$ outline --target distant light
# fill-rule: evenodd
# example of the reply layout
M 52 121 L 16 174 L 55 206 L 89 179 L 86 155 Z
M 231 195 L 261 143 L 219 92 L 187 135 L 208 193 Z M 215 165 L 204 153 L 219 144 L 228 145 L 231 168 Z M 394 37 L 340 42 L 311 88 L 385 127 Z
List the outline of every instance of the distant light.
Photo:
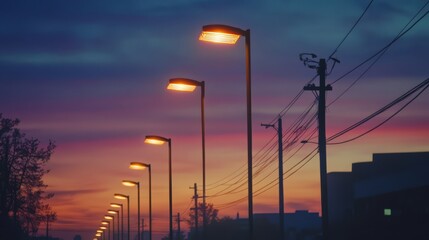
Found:
M 104 231 L 100 230 L 95 231 L 98 233 L 102 233 Z
M 111 216 L 107 215 L 103 217 L 106 219 L 111 220 L 114 218 Z
M 145 137 L 145 141 L 144 142 L 149 144 L 160 145 L 164 144 L 164 143 L 169 141 L 169 139 L 163 137 L 151 135 Z
M 110 206 L 113 207 L 119 208 L 123 205 L 116 203 L 111 203 Z
M 112 210 L 108 210 L 108 213 L 111 214 L 117 214 L 118 212 L 119 211 Z
M 106 221 L 102 221 L 101 224 L 106 225 L 108 225 L 110 223 Z
M 98 228 L 105 230 L 107 229 L 107 227 L 101 226 Z
M 122 183 L 124 186 L 128 186 L 132 187 L 138 185 L 138 182 L 127 180 L 123 180 Z
M 150 165 L 139 162 L 131 162 L 129 166 L 130 169 L 139 170 L 143 170 L 147 168 L 148 168 L 148 166 Z
M 119 199 L 128 199 L 128 196 L 123 194 L 119 194 L 115 193 L 114 196 L 114 198 Z
M 392 214 L 392 210 L 390 209 L 384 209 L 384 216 L 391 216 Z

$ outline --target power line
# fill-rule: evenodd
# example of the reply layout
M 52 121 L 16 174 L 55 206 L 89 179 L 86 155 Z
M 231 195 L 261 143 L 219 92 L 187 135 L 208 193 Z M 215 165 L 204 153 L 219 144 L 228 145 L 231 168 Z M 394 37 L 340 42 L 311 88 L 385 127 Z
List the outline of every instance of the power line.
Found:
M 369 71 L 384 55 L 388 50 L 391 47 L 389 46 L 381 52 L 373 62 L 366 68 L 364 72 L 359 75 L 347 88 L 332 101 L 329 103 L 327 107 L 331 106 L 334 103 L 338 100 L 347 92 L 360 80 L 361 80 L 364 75 L 369 72 Z M 427 1 L 417 12 L 408 22 L 399 32 L 396 36 L 395 38 L 400 36 L 400 35 L 412 22 L 423 10 L 429 3 L 429 1 Z
M 384 121 L 362 134 L 358 135 L 358 136 L 351 139 L 335 143 L 328 143 L 331 144 L 339 144 L 349 142 L 361 137 L 374 130 L 382 125 L 395 116 L 407 106 L 412 102 L 426 90 L 429 85 L 429 77 L 427 79 L 402 95 L 396 99 L 367 117 L 328 138 L 327 141 L 329 142 L 345 134 L 362 125 L 372 119 L 391 108 L 397 104 L 401 102 L 415 93 L 419 90 L 422 89 L 418 94 L 397 111 L 392 115 Z
M 397 36 L 389 43 L 384 47 L 368 58 L 359 64 L 355 67 L 344 74 L 331 83 L 332 86 L 334 84 L 341 80 L 354 71 L 362 66 L 375 57 L 388 48 L 401 38 L 403 36 L 407 33 L 418 23 L 429 13 L 429 11 L 426 11 L 424 14 L 409 27 L 400 34 Z
M 373 2 L 373 0 L 371 0 L 365 9 L 360 16 L 356 21 L 352 27 L 340 42 L 335 49 L 331 54 L 328 59 L 331 59 L 333 56 L 337 51 L 350 34 L 354 29 L 360 21 L 367 11 Z

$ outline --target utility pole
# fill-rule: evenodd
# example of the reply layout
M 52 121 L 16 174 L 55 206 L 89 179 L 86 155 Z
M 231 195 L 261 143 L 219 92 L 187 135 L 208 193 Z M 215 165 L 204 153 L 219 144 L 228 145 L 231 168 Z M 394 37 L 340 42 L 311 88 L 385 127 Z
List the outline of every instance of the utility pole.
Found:
M 278 167 L 279 171 L 278 173 L 279 183 L 279 223 L 280 239 L 283 240 L 285 239 L 284 232 L 285 234 L 284 217 L 284 191 L 283 180 L 284 182 L 283 173 L 283 144 L 282 119 L 279 115 L 277 125 L 277 129 L 274 124 L 261 124 L 261 126 L 265 126 L 266 128 L 271 127 L 277 130 L 278 140 Z
M 177 240 L 181 240 L 181 233 L 180 220 L 181 222 L 180 217 L 180 213 L 177 213 L 177 221 L 178 227 Z
M 195 211 L 195 236 L 197 240 L 198 238 L 198 200 L 197 185 L 198 184 L 194 183 L 194 187 L 190 187 L 190 189 L 194 189 L 194 197 L 193 195 L 194 203 L 194 208 L 192 208 L 190 209 Z
M 321 195 L 322 226 L 323 240 L 329 240 L 328 215 L 328 196 L 327 173 L 327 169 L 326 136 L 326 124 L 325 120 L 326 100 L 326 91 L 332 90 L 331 85 L 325 85 L 326 75 L 326 63 L 325 59 L 319 59 L 318 65 L 307 65 L 311 68 L 316 68 L 318 73 L 320 82 L 320 86 L 318 87 L 313 84 L 305 86 L 303 90 L 319 91 L 318 108 L 318 131 L 319 129 L 318 138 L 318 145 L 320 161 L 320 173 Z M 306 58 L 303 64 L 310 63 L 318 63 L 313 60 Z M 313 53 L 312 58 L 316 57 Z M 303 60 L 302 55 L 301 56 L 301 60 Z

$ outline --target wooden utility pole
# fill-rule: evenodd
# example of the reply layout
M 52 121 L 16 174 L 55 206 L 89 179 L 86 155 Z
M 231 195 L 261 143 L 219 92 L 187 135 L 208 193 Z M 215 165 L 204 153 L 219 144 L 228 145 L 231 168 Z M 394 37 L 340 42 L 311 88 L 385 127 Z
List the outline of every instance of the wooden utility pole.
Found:
M 332 87 L 329 85 L 326 86 L 326 63 L 325 59 L 320 59 L 317 68 L 317 72 L 319 76 L 320 86 L 310 85 L 304 87 L 304 90 L 319 91 L 318 108 L 318 127 L 319 133 L 318 140 L 318 144 L 320 160 L 320 174 L 321 192 L 322 222 L 322 226 L 323 240 L 329 240 L 328 231 L 329 233 L 328 224 L 329 224 L 328 217 L 328 196 L 327 173 L 327 164 L 326 141 L 326 124 L 325 120 L 326 100 L 326 91 L 332 90 Z

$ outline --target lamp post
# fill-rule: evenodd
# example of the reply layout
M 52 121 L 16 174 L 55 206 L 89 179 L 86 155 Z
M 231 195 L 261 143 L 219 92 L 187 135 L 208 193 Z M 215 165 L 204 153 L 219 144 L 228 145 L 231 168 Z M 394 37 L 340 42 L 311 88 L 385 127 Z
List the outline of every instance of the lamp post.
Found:
M 119 240 L 120 230 L 120 223 L 119 210 L 115 210 L 109 209 L 108 212 L 109 214 L 113 214 L 117 215 L 117 239 Z
M 121 215 L 120 219 L 121 217 L 121 240 L 123 240 L 123 204 L 115 203 L 110 203 L 110 205 L 111 207 L 120 208 Z M 118 227 L 119 229 L 119 226 Z
M 130 169 L 139 170 L 143 170 L 147 168 L 149 173 L 149 239 L 152 240 L 152 196 L 151 171 L 151 165 L 149 164 L 138 162 L 131 162 L 129 166 Z
M 110 222 L 108 221 L 102 221 L 101 224 L 106 225 L 107 225 L 108 235 L 108 240 L 110 240 Z
M 246 93 L 247 115 L 247 139 L 248 161 L 248 199 L 249 231 L 249 238 L 252 239 L 253 237 L 253 195 L 252 172 L 252 137 L 251 94 L 251 66 L 250 43 L 250 29 L 244 30 L 234 27 L 225 25 L 216 24 L 212 25 L 206 25 L 202 27 L 202 32 L 198 40 L 205 41 L 223 44 L 235 44 L 242 35 L 245 39 L 246 65 Z
M 116 199 L 120 199 L 122 200 L 126 199 L 127 201 L 127 215 L 128 219 L 127 220 L 128 227 L 127 234 L 128 232 L 127 236 L 127 239 L 130 240 L 130 203 L 129 196 L 127 195 L 116 193 L 115 192 L 114 196 Z
M 114 220 L 114 216 L 109 215 L 105 215 L 104 218 L 105 219 L 107 220 L 111 220 L 112 224 L 112 239 L 115 240 L 115 227 Z
M 190 92 L 194 91 L 197 86 L 201 87 L 201 114 L 202 148 L 202 166 L 203 196 L 202 195 L 203 201 L 203 233 L 205 233 L 206 223 L 207 223 L 206 216 L 206 185 L 205 162 L 205 116 L 204 109 L 205 103 L 204 105 L 205 93 L 205 81 L 198 81 L 190 79 L 184 78 L 173 78 L 169 80 L 169 83 L 166 89 L 178 91 Z
M 172 201 L 172 153 L 171 140 L 172 139 L 154 135 L 149 135 L 145 137 L 145 143 L 149 144 L 160 145 L 161 145 L 167 142 L 168 143 L 169 153 L 169 239 L 173 239 L 173 222 Z
M 105 230 L 108 228 L 104 226 L 100 226 L 99 229 L 104 231 L 101 233 L 103 240 L 106 240 L 105 231 Z
M 141 236 L 140 235 L 140 183 L 135 181 L 125 180 L 123 180 L 122 183 L 125 186 L 131 187 L 136 186 L 137 188 L 137 209 L 138 227 L 138 240 L 140 240 Z

